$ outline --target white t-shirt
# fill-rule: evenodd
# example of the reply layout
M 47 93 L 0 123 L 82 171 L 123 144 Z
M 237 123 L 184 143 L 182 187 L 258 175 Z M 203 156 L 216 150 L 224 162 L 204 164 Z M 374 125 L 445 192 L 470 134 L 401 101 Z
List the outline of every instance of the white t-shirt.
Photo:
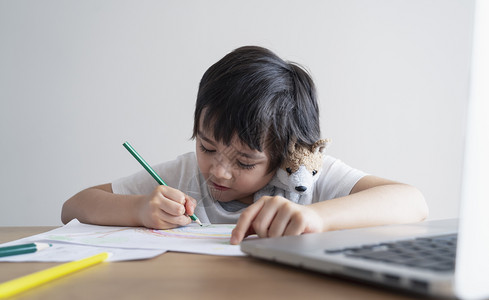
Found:
M 156 173 L 160 175 L 168 185 L 185 193 L 197 200 L 197 206 L 194 212 L 203 223 L 236 223 L 242 210 L 233 211 L 229 211 L 228 205 L 224 205 L 228 210 L 224 209 L 222 204 L 212 198 L 204 179 L 199 170 L 195 153 L 191 152 L 178 156 L 175 160 L 161 163 L 153 167 Z M 325 156 L 322 171 L 316 183 L 311 203 L 332 199 L 348 195 L 353 187 L 366 173 L 350 167 L 339 160 L 329 156 Z M 158 184 L 149 174 L 147 171 L 143 170 L 139 172 L 112 182 L 112 189 L 114 194 L 151 194 L 154 189 Z

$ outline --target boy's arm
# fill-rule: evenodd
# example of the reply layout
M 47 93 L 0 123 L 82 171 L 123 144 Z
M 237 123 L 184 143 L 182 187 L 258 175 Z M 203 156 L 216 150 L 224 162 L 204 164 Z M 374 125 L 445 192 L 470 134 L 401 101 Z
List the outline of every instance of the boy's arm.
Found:
M 110 183 L 85 189 L 73 196 L 64 203 L 61 216 L 62 222 L 65 224 L 75 218 L 84 223 L 103 225 L 126 226 L 142 226 L 137 217 L 138 206 L 143 199 L 143 195 L 122 195 L 114 194 Z
M 75 218 L 84 223 L 100 225 L 127 226 L 144 226 L 149 228 L 164 229 L 172 228 L 189 224 L 192 221 L 188 215 L 192 215 L 196 206 L 196 201 L 191 197 L 176 189 L 166 186 L 160 185 L 156 187 L 150 195 L 122 195 L 113 193 L 111 184 L 105 184 L 83 190 L 66 201 L 62 209 L 62 222 L 66 223 Z
M 246 209 L 241 215 L 236 227 L 233 231 L 231 239 L 231 244 L 238 244 L 245 236 L 256 233 L 261 237 L 269 237 L 285 235 L 296 235 L 306 233 L 399 223 L 405 223 L 421 221 L 428 216 L 428 208 L 422 194 L 415 187 L 368 175 L 358 181 L 348 196 L 320 202 L 305 206 L 299 205 L 281 197 L 263 197 Z
M 348 196 L 334 199 L 313 204 L 309 206 L 320 216 L 323 221 L 323 231 L 353 228 L 399 223 L 406 223 L 420 221 L 424 219 L 428 216 L 428 208 L 424 198 L 420 191 L 416 188 L 412 186 L 369 175 L 359 180 Z

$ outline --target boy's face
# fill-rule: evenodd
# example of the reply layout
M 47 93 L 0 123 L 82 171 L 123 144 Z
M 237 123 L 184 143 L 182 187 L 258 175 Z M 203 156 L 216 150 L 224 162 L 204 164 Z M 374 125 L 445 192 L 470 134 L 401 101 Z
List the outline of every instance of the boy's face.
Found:
M 253 194 L 262 188 L 270 181 L 275 172 L 268 173 L 269 158 L 265 153 L 250 149 L 247 145 L 243 144 L 236 138 L 229 146 L 216 142 L 211 133 L 200 129 L 196 138 L 196 154 L 199 168 L 205 179 L 210 192 L 215 199 L 222 202 L 226 202 L 236 200 L 249 204 L 253 202 Z

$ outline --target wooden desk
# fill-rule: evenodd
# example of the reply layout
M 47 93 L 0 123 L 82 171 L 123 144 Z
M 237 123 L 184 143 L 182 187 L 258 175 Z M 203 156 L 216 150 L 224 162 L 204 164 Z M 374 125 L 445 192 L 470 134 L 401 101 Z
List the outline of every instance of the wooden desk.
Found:
M 210 299 L 302 299 L 306 300 L 319 299 L 420 299 L 410 295 L 402 294 L 397 291 L 386 290 L 368 285 L 267 262 L 248 257 L 227 257 L 168 252 L 150 260 L 106 263 L 95 266 L 59 279 L 21 294 L 16 299 L 171 299 L 199 300 Z M 5 281 L 53 266 L 60 263 L 11 263 L 1 262 L 0 267 L 0 283 Z M 0 227 L 0 243 L 14 240 L 53 229 L 56 227 Z

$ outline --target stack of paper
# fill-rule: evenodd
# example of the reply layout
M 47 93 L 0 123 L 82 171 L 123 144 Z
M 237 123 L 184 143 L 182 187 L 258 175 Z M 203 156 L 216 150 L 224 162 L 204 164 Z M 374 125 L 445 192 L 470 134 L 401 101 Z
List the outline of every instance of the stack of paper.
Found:
M 72 261 L 105 251 L 113 254 L 108 261 L 116 261 L 146 259 L 159 255 L 167 251 L 174 251 L 216 255 L 237 256 L 244 255 L 238 245 L 231 245 L 229 241 L 234 224 L 205 224 L 201 227 L 194 223 L 187 226 L 166 230 L 158 230 L 139 227 L 125 227 L 101 226 L 82 224 L 77 220 L 73 220 L 65 226 L 40 234 L 3 244 L 0 247 L 24 243 L 41 242 L 47 242 L 53 244 L 51 248 L 34 253 L 0 258 L 0 262 L 31 261 L 55 262 Z

